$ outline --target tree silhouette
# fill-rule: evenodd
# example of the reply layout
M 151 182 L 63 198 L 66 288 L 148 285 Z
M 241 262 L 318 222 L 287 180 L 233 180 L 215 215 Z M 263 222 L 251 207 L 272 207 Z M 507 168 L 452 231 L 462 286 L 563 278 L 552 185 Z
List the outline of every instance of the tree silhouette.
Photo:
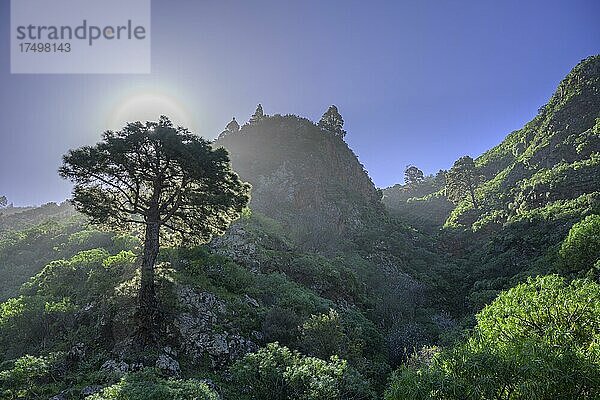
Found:
M 239 131 L 240 130 L 240 126 L 236 120 L 234 116 L 231 121 L 226 125 L 225 130 L 220 133 L 218 137 L 218 139 L 220 139 L 231 133 L 235 133 Z
M 129 123 L 120 131 L 108 131 L 103 134 L 102 141 L 93 146 L 86 146 L 69 151 L 63 158 L 63 164 L 59 171 L 60 175 L 75 182 L 72 201 L 77 210 L 89 216 L 93 223 L 106 225 L 115 228 L 131 228 L 139 225 L 145 230 L 144 246 L 141 264 L 141 282 L 138 297 L 137 319 L 140 337 L 145 341 L 155 341 L 158 322 L 158 308 L 154 280 L 154 269 L 161 237 L 168 237 L 175 243 L 199 243 L 209 241 L 213 235 L 222 234 L 233 220 L 237 219 L 249 200 L 249 185 L 242 182 L 231 169 L 227 152 L 224 148 L 213 149 L 210 143 L 190 133 L 187 129 L 180 127 L 175 128 L 167 117 L 161 116 L 158 122 Z
M 343 129 L 344 121 L 336 106 L 335 105 L 331 105 L 321 118 L 318 124 L 319 127 L 332 133 L 337 136 L 342 138 L 346 135 L 346 131 Z
M 233 117 L 231 122 L 228 123 L 226 127 L 226 130 L 231 133 L 235 133 L 239 131 L 240 130 L 240 126 L 236 120 L 235 117 Z
M 265 118 L 265 115 L 261 104 L 258 104 L 258 105 L 255 112 L 251 117 L 249 121 L 250 124 L 252 124 L 256 123 Z
M 405 184 L 408 185 L 414 185 L 419 183 L 423 181 L 424 179 L 424 173 L 420 169 L 413 165 L 409 165 L 405 170 Z

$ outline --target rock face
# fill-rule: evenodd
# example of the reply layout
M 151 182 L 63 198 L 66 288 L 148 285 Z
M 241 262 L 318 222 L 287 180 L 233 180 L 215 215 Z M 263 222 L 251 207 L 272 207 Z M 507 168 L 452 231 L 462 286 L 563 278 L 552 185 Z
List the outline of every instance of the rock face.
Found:
M 101 365 L 101 370 L 109 373 L 116 376 L 122 376 L 130 370 L 130 367 L 125 361 L 108 360 Z
M 68 395 L 66 391 L 64 391 L 50 398 L 49 400 L 66 400 L 68 399 Z
M 88 386 L 84 387 L 81 391 L 81 395 L 85 397 L 88 396 L 98 393 L 103 390 L 103 386 L 97 385 L 91 385 L 93 386 Z
M 236 223 L 231 225 L 225 235 L 216 237 L 211 241 L 210 246 L 216 253 L 230 258 L 236 262 L 247 267 L 253 272 L 257 272 L 259 268 L 258 240 L 250 234 L 242 223 Z
M 253 342 L 236 333 L 223 328 L 219 331 L 218 326 L 223 326 L 226 312 L 226 304 L 211 293 L 205 292 L 198 292 L 188 286 L 182 286 L 177 289 L 177 298 L 184 311 L 178 314 L 175 320 L 175 324 L 181 344 L 181 351 L 193 359 L 197 363 L 201 363 L 208 358 L 213 368 L 221 367 L 229 361 L 235 360 L 250 352 L 257 350 L 258 346 Z M 166 357 L 161 364 L 169 365 L 170 361 Z
M 169 354 L 161 353 L 158 358 L 155 366 L 162 372 L 169 376 L 179 376 L 181 372 L 179 362 L 173 358 Z
M 362 227 L 370 216 L 383 212 L 380 200 L 381 196 L 356 156 L 342 139 L 320 128 L 309 120 L 293 116 L 276 115 L 242 127 L 239 132 L 229 134 L 216 141 L 215 146 L 223 146 L 229 151 L 232 164 L 243 180 L 250 182 L 253 186 L 251 208 L 281 223 L 304 248 L 317 248 L 335 245 L 340 237 L 351 234 Z

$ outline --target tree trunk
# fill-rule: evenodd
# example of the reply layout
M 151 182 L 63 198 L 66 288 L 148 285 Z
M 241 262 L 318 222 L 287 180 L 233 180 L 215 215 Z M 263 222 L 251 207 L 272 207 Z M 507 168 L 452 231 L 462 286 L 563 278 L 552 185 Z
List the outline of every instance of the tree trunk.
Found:
M 155 277 L 154 270 L 155 264 L 159 251 L 159 230 L 160 224 L 156 221 L 147 222 L 145 232 L 144 250 L 141 268 L 141 278 L 140 289 L 138 297 L 138 329 L 142 340 L 148 344 L 155 341 L 157 336 L 158 320 L 158 304 L 155 287 Z
M 474 186 L 471 182 L 469 185 L 469 191 L 472 201 L 474 208 L 477 209 L 478 207 L 478 206 L 475 195 L 474 190 Z

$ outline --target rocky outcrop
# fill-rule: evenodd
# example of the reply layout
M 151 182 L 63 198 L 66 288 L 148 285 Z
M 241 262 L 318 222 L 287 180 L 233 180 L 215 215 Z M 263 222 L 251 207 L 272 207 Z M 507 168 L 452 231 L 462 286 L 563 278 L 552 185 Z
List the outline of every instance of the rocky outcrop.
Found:
M 181 372 L 179 363 L 176 358 L 178 352 L 169 346 L 165 346 L 160 352 L 154 364 L 155 367 L 161 371 L 164 375 L 174 377 L 179 377 Z M 145 367 L 144 363 L 129 363 L 121 359 L 109 359 L 103 363 L 100 369 L 103 372 L 115 378 L 119 378 L 129 372 L 139 371 Z M 126 357 L 128 353 L 125 350 L 120 357 Z
M 232 224 L 224 235 L 216 237 L 211 241 L 210 246 L 215 253 L 231 258 L 234 261 L 249 268 L 251 271 L 256 272 L 259 270 L 259 264 L 258 244 L 256 238 L 248 232 L 243 223 Z
M 196 363 L 201 363 L 208 358 L 213 368 L 221 367 L 232 361 L 237 359 L 249 352 L 257 350 L 258 346 L 252 341 L 243 337 L 238 333 L 223 328 L 226 315 L 226 303 L 210 292 L 199 292 L 187 286 L 181 286 L 176 289 L 178 301 L 183 310 L 176 317 L 174 323 L 179 336 L 181 350 Z
M 179 363 L 175 358 L 177 354 L 168 347 L 168 351 L 160 354 L 156 362 L 155 366 L 163 373 L 168 376 L 179 376 L 181 371 Z
M 114 376 L 119 377 L 132 370 L 131 366 L 127 363 L 123 361 L 117 361 L 112 359 L 108 360 L 102 364 L 101 369 L 102 371 Z
M 68 399 L 68 395 L 67 391 L 62 391 L 62 392 L 56 395 L 49 398 L 49 400 L 66 400 Z
M 309 120 L 293 116 L 277 116 L 267 117 L 256 123 L 242 127 L 239 132 L 230 134 L 217 140 L 214 145 L 224 147 L 229 151 L 233 168 L 246 181 L 252 184 L 251 208 L 281 223 L 297 242 L 305 248 L 314 249 L 328 248 L 340 243 L 339 238 L 349 235 L 363 227 L 370 216 L 382 213 L 381 196 L 356 156 L 342 139 L 320 128 Z
M 87 386 L 82 389 L 80 393 L 83 397 L 91 396 L 92 395 L 98 393 L 104 389 L 104 387 L 100 385 L 90 385 L 92 386 Z

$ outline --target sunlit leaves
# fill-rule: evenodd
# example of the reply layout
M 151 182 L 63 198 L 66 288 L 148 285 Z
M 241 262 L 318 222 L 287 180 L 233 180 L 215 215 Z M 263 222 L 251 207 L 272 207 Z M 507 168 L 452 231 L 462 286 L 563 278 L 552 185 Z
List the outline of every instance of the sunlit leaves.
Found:
M 564 271 L 576 273 L 591 271 L 592 275 L 599 276 L 600 271 L 592 267 L 600 260 L 600 215 L 590 215 L 572 227 L 567 237 L 562 244 L 559 253 L 562 259 Z

